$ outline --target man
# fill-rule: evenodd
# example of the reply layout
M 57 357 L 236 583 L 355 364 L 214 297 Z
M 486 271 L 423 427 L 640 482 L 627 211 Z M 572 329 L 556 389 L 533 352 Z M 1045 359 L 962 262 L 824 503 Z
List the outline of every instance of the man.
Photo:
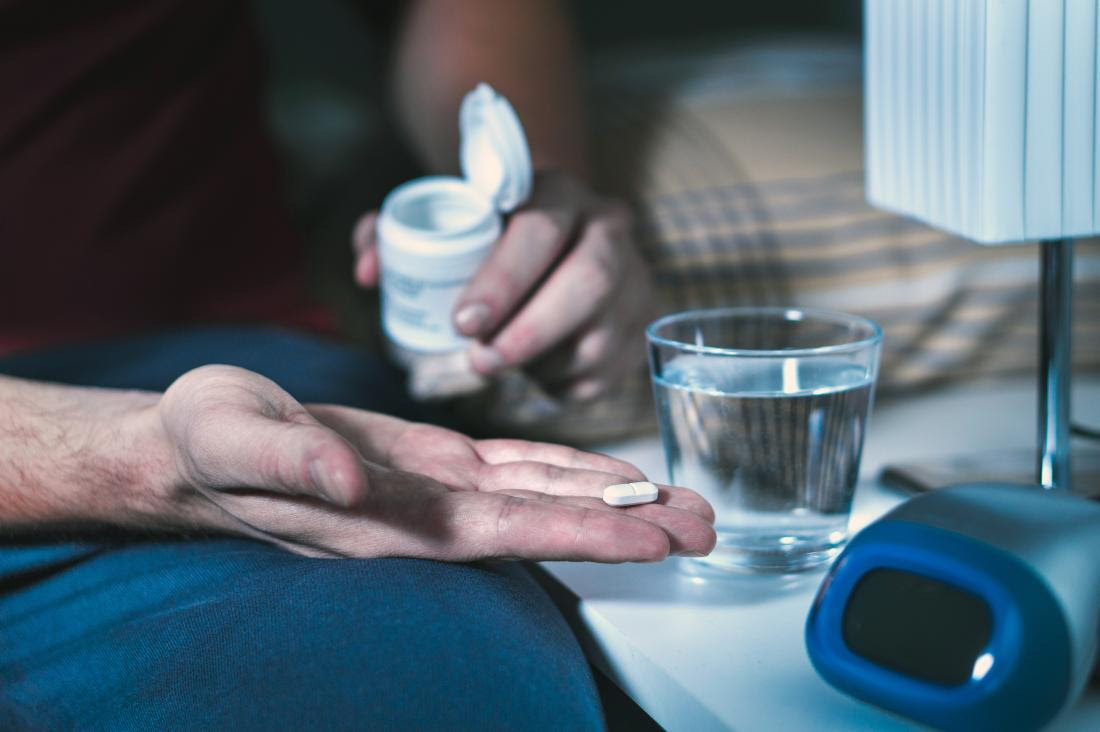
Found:
M 256 111 L 258 72 L 247 4 L 212 0 L 126 0 L 89 4 L 0 0 L 0 242 L 6 259 L 0 278 L 0 462 L 0 728 L 66 728 L 599 727 L 601 718 L 588 670 L 560 617 L 516 564 L 456 562 L 502 558 L 655 561 L 672 554 L 703 554 L 713 546 L 712 510 L 689 490 L 663 487 L 658 504 L 614 510 L 599 501 L 603 486 L 643 477 L 628 463 L 559 446 L 504 440 L 474 441 L 450 430 L 406 421 L 385 367 L 363 354 L 315 337 L 258 327 L 194 328 L 191 323 L 266 323 L 323 328 L 326 318 L 303 295 L 297 244 L 279 201 L 276 165 Z M 645 315 L 647 272 L 629 237 L 623 212 L 588 190 L 566 25 L 554 3 L 423 0 L 403 7 L 394 66 L 396 97 L 411 138 L 430 166 L 443 167 L 455 159 L 455 111 L 463 92 L 485 79 L 510 98 L 525 121 L 538 174 L 533 202 L 518 214 L 455 311 L 456 326 L 478 340 L 470 359 L 483 372 L 524 364 L 569 398 L 591 398 L 609 383 Z M 377 277 L 369 215 L 357 229 L 357 279 L 370 285 Z

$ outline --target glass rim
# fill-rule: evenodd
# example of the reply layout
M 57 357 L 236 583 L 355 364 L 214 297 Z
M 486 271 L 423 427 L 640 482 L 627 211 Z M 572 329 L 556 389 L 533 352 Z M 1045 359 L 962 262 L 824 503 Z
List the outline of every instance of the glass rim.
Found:
M 647 326 L 645 332 L 648 342 L 692 353 L 716 355 L 754 357 L 792 357 L 825 355 L 850 352 L 880 345 L 883 335 L 881 326 L 870 318 L 826 309 L 777 306 L 733 306 L 729 307 L 695 309 L 668 314 L 656 319 Z M 840 344 L 799 348 L 775 349 L 751 349 L 710 346 L 689 343 L 658 335 L 657 329 L 670 323 L 692 319 L 709 319 L 735 315 L 787 315 L 792 313 L 800 314 L 799 318 L 784 318 L 797 322 L 809 317 L 836 323 L 859 324 L 869 328 L 871 336 Z

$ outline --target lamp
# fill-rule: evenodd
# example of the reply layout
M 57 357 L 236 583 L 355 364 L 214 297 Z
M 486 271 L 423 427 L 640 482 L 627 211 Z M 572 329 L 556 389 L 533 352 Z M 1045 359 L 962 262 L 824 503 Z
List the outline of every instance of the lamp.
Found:
M 1073 238 L 1100 232 L 1100 111 L 1097 0 L 865 0 L 865 110 L 867 193 L 870 204 L 905 214 L 987 246 L 1040 240 L 1040 318 L 1037 482 L 1046 489 L 1070 489 L 1070 410 Z

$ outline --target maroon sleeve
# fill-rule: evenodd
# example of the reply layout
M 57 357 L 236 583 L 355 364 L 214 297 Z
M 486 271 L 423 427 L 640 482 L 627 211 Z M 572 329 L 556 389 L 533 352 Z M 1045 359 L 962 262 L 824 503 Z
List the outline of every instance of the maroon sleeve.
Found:
M 306 298 L 300 248 L 281 199 L 278 165 L 258 112 L 259 61 L 247 2 L 224 0 L 0 0 L 0 327 L 0 352 L 31 345 L 202 321 L 325 322 Z

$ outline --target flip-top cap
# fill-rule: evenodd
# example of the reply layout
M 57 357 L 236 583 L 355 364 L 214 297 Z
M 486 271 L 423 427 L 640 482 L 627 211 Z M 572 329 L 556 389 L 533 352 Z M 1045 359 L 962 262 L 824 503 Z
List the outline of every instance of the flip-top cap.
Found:
M 512 105 L 486 83 L 481 83 L 465 96 L 460 109 L 460 162 L 464 175 L 472 186 L 492 201 L 498 210 L 508 212 L 520 205 L 530 196 L 533 180 L 531 156 L 522 125 Z

